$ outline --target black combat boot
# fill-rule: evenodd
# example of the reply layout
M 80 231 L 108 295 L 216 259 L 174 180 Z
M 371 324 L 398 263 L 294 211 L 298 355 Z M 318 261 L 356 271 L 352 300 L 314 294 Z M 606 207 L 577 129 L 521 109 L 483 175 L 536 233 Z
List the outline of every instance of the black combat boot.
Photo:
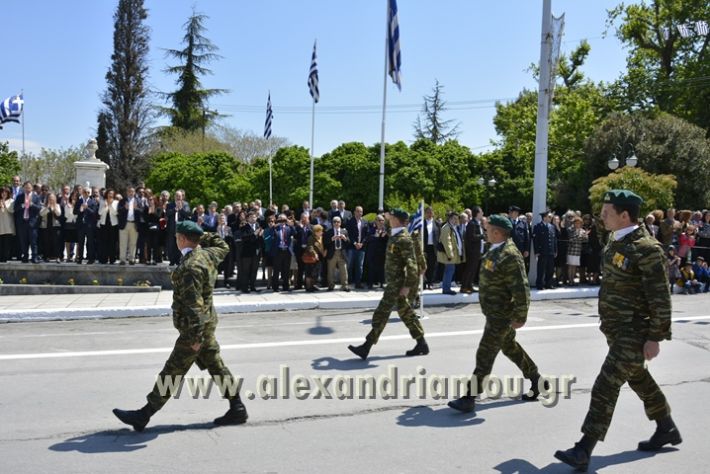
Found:
M 473 413 L 475 410 L 475 397 L 470 395 L 466 395 L 458 399 L 447 402 L 449 407 L 464 413 Z
M 219 426 L 230 425 L 237 425 L 245 423 L 248 419 L 248 415 L 246 409 L 239 396 L 229 400 L 230 406 L 229 410 L 222 416 L 215 419 L 214 423 Z
M 145 406 L 138 410 L 126 410 L 114 409 L 113 412 L 116 417 L 125 424 L 130 425 L 138 432 L 142 432 L 152 416 L 156 411 L 151 408 L 147 403 Z
M 524 401 L 536 401 L 538 398 L 540 393 L 539 386 L 540 375 L 538 375 L 530 379 L 531 383 L 531 388 L 528 392 L 523 394 L 521 398 Z M 544 383 L 544 389 L 547 390 L 550 388 L 549 381 L 545 380 Z
M 670 415 L 657 421 L 657 426 L 656 430 L 649 440 L 643 441 L 638 444 L 638 450 L 643 451 L 658 451 L 664 446 L 669 443 L 674 446 L 681 443 L 682 438 Z
M 362 345 L 358 346 L 349 345 L 348 348 L 349 350 L 358 356 L 363 360 L 366 360 L 369 354 L 369 352 L 373 344 L 366 340 Z
M 423 337 L 416 340 L 416 344 L 414 348 L 406 352 L 406 356 L 410 356 L 425 355 L 429 354 L 429 349 L 428 345 Z
M 576 470 L 582 472 L 587 472 L 591 454 L 597 442 L 594 438 L 587 435 L 583 435 L 582 439 L 571 448 L 564 451 L 557 451 L 554 455 L 557 459 L 572 467 Z

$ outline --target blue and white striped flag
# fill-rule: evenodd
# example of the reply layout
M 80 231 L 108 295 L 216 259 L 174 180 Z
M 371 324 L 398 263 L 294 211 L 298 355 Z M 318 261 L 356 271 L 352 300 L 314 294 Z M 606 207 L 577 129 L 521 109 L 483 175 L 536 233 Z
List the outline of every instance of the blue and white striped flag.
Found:
M 315 103 L 318 103 L 319 99 L 319 82 L 317 65 L 316 50 L 316 42 L 314 42 L 312 57 L 309 74 L 308 81 L 309 91 Z
M 267 103 L 266 115 L 264 133 L 264 138 L 266 139 L 270 138 L 272 132 L 271 127 L 272 129 L 272 121 L 273 117 L 272 108 L 270 97 L 270 91 L 269 93 Z
M 22 114 L 23 106 L 24 102 L 22 94 L 7 98 L 0 103 L 0 123 L 11 122 L 20 123 L 19 119 Z
M 410 234 L 416 230 L 422 228 L 423 217 L 424 209 L 424 203 L 422 202 L 419 207 L 416 213 L 410 218 L 410 222 L 408 228 Z
M 400 39 L 398 20 L 398 12 L 396 2 L 396 0 L 389 0 L 388 19 L 388 68 L 389 74 L 401 92 L 401 62 Z

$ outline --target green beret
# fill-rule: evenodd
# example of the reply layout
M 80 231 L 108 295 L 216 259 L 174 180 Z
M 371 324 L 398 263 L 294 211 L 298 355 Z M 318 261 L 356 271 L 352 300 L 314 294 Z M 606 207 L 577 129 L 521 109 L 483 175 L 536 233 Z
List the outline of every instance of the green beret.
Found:
M 204 232 L 202 228 L 198 224 L 193 221 L 189 220 L 185 220 L 178 223 L 176 229 L 176 233 L 188 235 L 190 234 L 195 235 L 202 235 Z
M 488 224 L 504 229 L 509 232 L 512 231 L 512 223 L 510 219 L 506 216 L 498 214 L 496 214 L 489 217 Z
M 639 196 L 631 191 L 627 190 L 620 190 L 611 190 L 606 192 L 603 197 L 603 203 L 605 203 L 622 206 L 640 207 L 644 200 Z
M 390 214 L 396 217 L 402 221 L 404 221 L 408 219 L 409 218 L 409 214 L 407 212 L 400 208 L 394 208 L 389 211 Z

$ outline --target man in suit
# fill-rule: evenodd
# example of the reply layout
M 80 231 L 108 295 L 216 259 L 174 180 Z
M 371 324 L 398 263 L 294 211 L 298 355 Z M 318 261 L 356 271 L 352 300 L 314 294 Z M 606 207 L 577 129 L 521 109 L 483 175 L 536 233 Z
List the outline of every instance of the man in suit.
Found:
M 557 239 L 554 227 L 551 223 L 551 215 L 550 211 L 541 212 L 542 220 L 533 227 L 533 240 L 534 250 L 537 256 L 537 271 L 536 286 L 539 291 L 548 288 L 552 288 L 552 281 L 554 274 L 554 261 L 557 254 Z
M 530 238 L 529 225 L 525 219 L 520 218 L 521 209 L 517 206 L 513 205 L 509 207 L 509 217 L 512 223 L 513 227 L 512 235 L 511 236 L 516 246 L 527 262 L 529 258 L 530 248 Z
M 20 176 L 15 176 L 13 177 L 13 181 L 12 185 L 11 190 L 12 199 L 15 200 L 19 194 L 23 192 L 23 189 Z
M 353 216 L 352 212 L 346 209 L 346 205 L 345 201 L 341 200 L 339 201 L 338 202 L 338 209 L 342 222 L 343 228 L 347 223 Z
M 258 267 L 258 251 L 262 244 L 264 230 L 259 225 L 257 221 L 257 214 L 252 211 L 247 216 L 247 220 L 243 222 L 239 229 L 242 241 L 240 270 L 238 275 L 239 287 L 243 293 L 248 293 L 252 291 L 257 292 L 255 285 Z
M 342 221 L 340 217 L 336 216 L 332 220 L 333 227 L 327 231 L 324 238 L 327 252 L 327 273 L 328 287 L 329 291 L 334 290 L 335 282 L 334 283 L 336 267 L 340 275 L 341 289 L 346 292 L 350 291 L 348 284 L 348 267 L 346 257 L 346 252 L 350 244 L 350 240 L 347 230 L 342 228 Z
M 464 244 L 466 259 L 461 290 L 462 293 L 472 293 L 474 290 L 474 285 L 478 285 L 478 272 L 480 261 L 483 236 L 483 231 L 481 225 L 481 220 L 483 213 L 479 206 L 472 207 L 472 218 L 467 225 L 464 237 Z
M 330 203 L 330 208 L 328 212 L 328 220 L 333 221 L 331 220 L 335 217 L 340 217 L 342 220 L 342 216 L 338 207 L 338 201 L 333 199 Z
M 95 187 L 91 190 L 84 188 L 82 194 L 75 204 L 73 213 L 77 216 L 76 224 L 78 240 L 77 244 L 76 263 L 81 264 L 84 256 L 84 250 L 86 247 L 86 255 L 89 264 L 93 264 L 96 259 L 95 230 L 97 225 L 99 205 L 98 194 L 98 189 Z
M 293 227 L 289 226 L 287 222 L 287 218 L 285 214 L 279 214 L 276 220 L 276 226 L 271 228 L 272 238 L 271 254 L 273 259 L 273 272 L 271 284 L 274 292 L 278 292 L 279 280 L 280 277 L 283 291 L 290 291 L 290 287 L 289 283 L 291 258 L 293 254 L 293 244 L 292 239 L 295 233 Z
M 311 207 L 309 201 L 305 200 L 307 201 L 303 201 L 302 208 L 298 210 L 296 214 L 296 218 L 300 221 L 303 214 L 305 213 L 310 215 L 311 213 Z
M 302 258 L 307 246 L 308 239 L 312 233 L 312 228 L 310 222 L 310 214 L 304 210 L 301 212 L 300 219 L 295 226 L 295 230 L 293 250 L 297 261 L 297 272 L 295 280 L 295 289 L 297 290 L 302 289 L 305 267 Z
M 143 208 L 140 201 L 136 195 L 135 188 L 129 186 L 126 191 L 126 196 L 119 202 L 118 207 L 119 245 L 119 263 L 124 266 L 127 260 L 131 266 L 135 263 L 136 252 L 138 236 L 138 224 L 142 221 Z
M 24 183 L 23 190 L 16 198 L 14 204 L 14 215 L 16 223 L 16 231 L 20 245 L 20 256 L 23 263 L 29 262 L 29 253 L 30 247 L 32 252 L 32 263 L 39 263 L 38 244 L 39 213 L 42 207 L 41 198 L 33 190 L 32 184 L 29 181 Z
M 362 279 L 363 267 L 365 255 L 365 250 L 364 245 L 367 238 L 369 227 L 368 223 L 363 218 L 363 207 L 357 206 L 351 219 L 346 222 L 345 228 L 351 240 L 351 244 L 347 252 L 348 258 L 349 282 L 354 284 L 357 289 L 363 288 Z
M 437 257 L 436 253 L 439 240 L 440 227 L 435 218 L 434 213 L 431 207 L 426 207 L 424 213 L 424 222 L 423 226 L 424 236 L 424 248 L 427 267 L 425 275 L 425 288 L 432 289 L 433 284 L 436 279 Z
M 185 195 L 183 190 L 177 190 L 175 193 L 175 200 L 167 205 L 166 213 L 167 223 L 167 252 L 171 265 L 177 265 L 181 257 L 180 251 L 177 247 L 175 234 L 177 223 L 186 220 L 190 220 L 191 216 L 189 203 L 185 199 Z

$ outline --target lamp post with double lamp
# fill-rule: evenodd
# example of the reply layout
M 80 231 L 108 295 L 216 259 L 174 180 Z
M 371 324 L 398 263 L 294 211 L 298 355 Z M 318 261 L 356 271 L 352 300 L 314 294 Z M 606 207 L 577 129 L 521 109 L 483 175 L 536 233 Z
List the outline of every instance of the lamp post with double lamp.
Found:
M 613 154 L 611 159 L 608 160 L 607 164 L 610 170 L 614 171 L 618 168 L 624 165 L 617 159 L 617 154 Z M 638 163 L 638 159 L 633 148 L 631 148 L 632 154 L 625 159 L 625 165 L 634 168 Z M 622 147 L 619 147 L 620 152 Z
M 476 183 L 481 186 L 487 185 L 491 190 L 497 183 L 496 179 L 492 177 L 487 180 L 480 176 Z M 484 213 L 488 216 L 488 209 L 487 205 L 489 200 L 488 197 L 489 191 L 484 192 Z

